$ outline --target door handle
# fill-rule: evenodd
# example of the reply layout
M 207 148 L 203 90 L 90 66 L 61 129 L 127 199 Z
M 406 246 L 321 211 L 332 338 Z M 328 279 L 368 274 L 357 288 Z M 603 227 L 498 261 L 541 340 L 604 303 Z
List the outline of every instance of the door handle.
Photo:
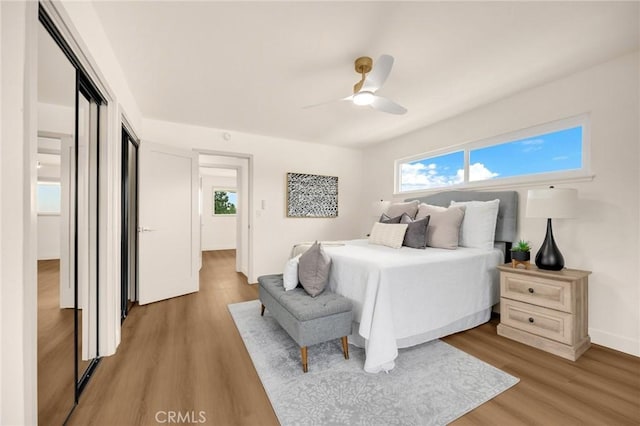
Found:
M 138 230 L 138 232 L 151 232 L 156 230 L 156 229 L 144 227 L 139 227 Z

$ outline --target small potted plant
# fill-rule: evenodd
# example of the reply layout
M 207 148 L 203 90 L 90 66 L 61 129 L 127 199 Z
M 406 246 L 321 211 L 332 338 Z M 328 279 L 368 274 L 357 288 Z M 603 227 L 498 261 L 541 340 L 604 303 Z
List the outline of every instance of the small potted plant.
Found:
M 511 249 L 511 255 L 512 259 L 520 262 L 530 261 L 530 246 L 528 242 L 524 240 L 519 240 Z

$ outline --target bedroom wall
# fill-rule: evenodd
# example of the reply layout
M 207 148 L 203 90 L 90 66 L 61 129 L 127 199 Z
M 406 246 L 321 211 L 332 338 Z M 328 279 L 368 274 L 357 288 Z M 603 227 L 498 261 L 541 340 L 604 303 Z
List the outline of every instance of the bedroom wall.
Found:
M 223 250 L 236 248 L 237 234 L 237 219 L 235 215 L 212 215 L 213 201 L 213 189 L 236 189 L 237 179 L 233 177 L 211 176 L 202 176 L 202 201 L 201 232 L 201 246 L 203 251 L 208 250 Z
M 394 160 L 400 158 L 462 143 L 473 141 L 588 112 L 591 116 L 591 163 L 594 179 L 574 182 L 558 182 L 557 186 L 577 188 L 580 196 L 579 217 L 573 220 L 554 220 L 554 233 L 568 267 L 590 270 L 589 307 L 589 330 L 593 342 L 635 355 L 640 355 L 640 318 L 639 239 L 640 183 L 638 166 L 639 150 L 639 55 L 635 52 L 542 86 L 534 88 L 389 141 L 370 147 L 364 151 L 365 168 L 362 201 L 365 206 L 379 199 L 392 199 L 394 190 Z M 545 186 L 546 184 L 514 186 L 520 195 L 519 236 L 532 242 L 536 252 L 544 237 L 545 220 L 524 218 L 527 189 Z
M 359 227 L 361 208 L 360 203 L 362 186 L 362 152 L 357 150 L 230 131 L 230 140 L 223 139 L 224 130 L 154 120 L 143 119 L 143 140 L 211 152 L 241 153 L 251 155 L 253 160 L 252 181 L 253 187 L 251 220 L 253 224 L 253 273 L 248 280 L 254 284 L 260 274 L 281 273 L 293 245 L 302 241 L 350 239 L 364 236 Z M 339 217 L 330 219 L 311 219 L 289 218 L 285 217 L 285 180 L 287 172 L 297 172 L 335 176 L 339 176 Z M 265 208 L 261 209 L 263 199 Z
M 32 425 L 37 423 L 37 290 L 35 229 L 36 225 L 34 188 L 30 185 L 36 174 L 37 130 L 31 114 L 35 113 L 37 70 L 36 46 L 37 2 L 0 2 L 0 207 L 0 309 L 0 425 Z
M 60 215 L 44 215 L 38 214 L 38 242 L 37 255 L 39 260 L 60 259 Z

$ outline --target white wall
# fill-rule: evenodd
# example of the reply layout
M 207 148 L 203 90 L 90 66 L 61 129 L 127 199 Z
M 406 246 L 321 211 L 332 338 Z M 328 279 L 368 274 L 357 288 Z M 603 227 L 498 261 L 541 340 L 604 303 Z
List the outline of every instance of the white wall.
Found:
M 75 131 L 75 110 L 76 109 L 60 105 L 56 105 L 39 102 L 38 105 L 38 131 L 53 133 L 60 135 L 74 135 Z
M 210 250 L 223 250 L 236 248 L 237 231 L 237 220 L 236 215 L 213 215 L 213 191 L 221 189 L 237 189 L 237 179 L 234 177 L 210 176 L 202 176 L 202 205 L 201 228 L 201 246 L 203 251 Z
M 37 425 L 37 351 L 37 322 L 36 309 L 37 303 L 35 235 L 36 222 L 35 211 L 35 194 L 37 138 L 35 124 L 30 118 L 35 116 L 36 102 L 36 80 L 37 2 L 0 2 L 0 135 L 0 206 L 0 305 L 0 425 Z
M 60 215 L 43 215 L 39 214 L 38 217 L 37 231 L 38 235 L 37 242 L 38 246 L 37 251 L 38 260 L 59 259 L 61 245 L 60 236 L 61 232 Z
M 554 233 L 567 267 L 590 270 L 589 307 L 589 331 L 593 342 L 640 356 L 640 285 L 638 261 L 639 249 L 639 138 L 638 119 L 640 115 L 639 100 L 639 58 L 636 52 L 559 80 L 518 94 L 365 150 L 364 159 L 366 165 L 362 200 L 365 205 L 380 199 L 391 199 L 394 189 L 394 160 L 444 147 L 481 139 L 588 112 L 591 116 L 591 150 L 593 181 L 563 183 L 556 186 L 578 188 L 580 200 L 580 215 L 576 220 L 554 220 Z M 544 239 L 545 221 L 524 218 L 527 189 L 546 186 L 541 184 L 516 187 L 520 194 L 519 237 L 532 241 L 536 251 Z
M 364 236 L 358 231 L 361 212 L 360 194 L 363 187 L 362 174 L 362 153 L 357 150 L 235 132 L 229 141 L 222 139 L 223 130 L 144 119 L 143 124 L 143 133 L 146 140 L 170 145 L 188 147 L 199 150 L 249 154 L 253 157 L 253 197 L 252 201 L 253 243 L 253 275 L 248 277 L 250 282 L 256 282 L 258 276 L 271 273 L 280 273 L 294 244 L 303 241 L 349 239 Z M 285 217 L 285 181 L 287 172 L 299 172 L 335 176 L 339 176 L 339 217 L 331 219 L 311 219 L 289 218 Z M 262 199 L 266 205 L 265 211 L 260 208 Z

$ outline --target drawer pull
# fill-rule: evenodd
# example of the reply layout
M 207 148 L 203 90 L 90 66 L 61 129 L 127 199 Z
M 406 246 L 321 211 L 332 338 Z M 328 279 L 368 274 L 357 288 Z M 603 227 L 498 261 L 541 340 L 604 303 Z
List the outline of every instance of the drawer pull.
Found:
M 528 288 L 528 292 L 532 294 L 534 293 L 534 289 L 532 288 Z
M 529 317 L 528 319 L 529 323 L 534 323 L 534 319 L 533 317 Z

